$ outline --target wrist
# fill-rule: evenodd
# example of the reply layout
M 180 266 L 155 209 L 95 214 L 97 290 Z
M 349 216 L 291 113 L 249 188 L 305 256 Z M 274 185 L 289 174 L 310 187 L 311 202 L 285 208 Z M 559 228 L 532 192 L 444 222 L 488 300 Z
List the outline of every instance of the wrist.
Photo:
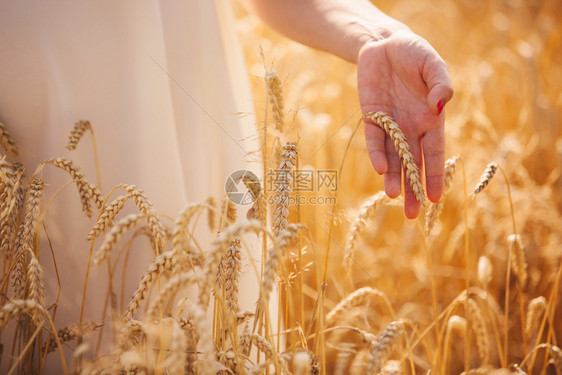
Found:
M 400 22 L 393 19 L 390 19 L 384 23 L 368 24 L 357 24 L 356 26 L 357 30 L 355 47 L 353 49 L 353 62 L 357 64 L 361 50 L 367 45 L 382 42 L 398 35 L 410 34 L 414 34 L 408 26 Z

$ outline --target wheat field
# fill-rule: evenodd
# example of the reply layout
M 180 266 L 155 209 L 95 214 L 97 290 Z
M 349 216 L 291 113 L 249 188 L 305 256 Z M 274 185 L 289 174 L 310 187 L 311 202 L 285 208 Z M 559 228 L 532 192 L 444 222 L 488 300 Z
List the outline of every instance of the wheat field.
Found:
M 366 151 L 353 65 L 283 38 L 238 7 L 236 25 L 243 47 L 255 101 L 256 137 L 261 140 L 262 181 L 248 174 L 241 177 L 253 201 L 246 218 L 228 197 L 214 197 L 179 208 L 173 221 L 163 220 L 141 188 L 127 182 L 102 192 L 71 159 L 57 157 L 44 161 L 35 172 L 22 170 L 8 124 L 1 124 L 0 195 L 0 247 L 3 259 L 1 293 L 0 330 L 14 345 L 2 348 L 2 368 L 14 374 L 43 373 L 47 358 L 56 357 L 64 373 L 97 374 L 282 374 L 562 374 L 562 307 L 561 298 L 562 258 L 562 26 L 562 4 L 558 1 L 380 1 L 376 5 L 426 38 L 447 61 L 456 95 L 447 105 L 445 193 L 440 203 L 426 205 L 418 219 L 404 219 L 401 197 L 393 200 L 383 194 L 383 178 L 373 171 Z M 45 300 L 44 271 L 38 253 L 45 210 L 49 209 L 41 169 L 54 167 L 66 172 L 74 183 L 83 212 L 95 220 L 90 232 L 83 235 L 93 244 L 89 260 L 93 267 L 112 269 L 114 256 L 130 237 L 145 236 L 155 253 L 131 296 L 124 296 L 106 321 L 81 321 L 65 327 L 55 326 L 51 304 Z M 259 239 L 263 258 L 254 268 L 259 296 L 252 311 L 240 310 L 238 301 L 247 286 L 240 283 L 246 241 Z M 95 138 L 95 124 L 80 120 L 69 135 L 69 151 Z M 114 340 L 92 355 L 82 337 L 95 337 L 109 331 Z M 399 125 L 379 112 L 370 116 L 400 143 Z M 308 190 L 295 182 L 311 172 L 317 184 Z M 207 246 L 199 246 L 197 238 L 213 233 L 215 239 Z M 422 198 L 423 192 L 415 172 L 407 173 Z M 183 298 L 187 288 L 196 289 L 194 299 Z M 274 184 L 265 181 L 271 170 L 276 172 Z M 127 201 L 136 211 L 122 211 Z M 319 175 L 328 178 L 319 188 Z M 400 155 L 407 167 L 408 154 Z

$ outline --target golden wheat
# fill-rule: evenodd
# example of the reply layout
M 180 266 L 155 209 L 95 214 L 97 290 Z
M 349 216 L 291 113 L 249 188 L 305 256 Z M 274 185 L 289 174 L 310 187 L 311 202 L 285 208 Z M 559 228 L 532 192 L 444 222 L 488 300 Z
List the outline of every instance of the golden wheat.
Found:
M 426 237 L 430 234 L 435 224 L 438 220 L 441 214 L 443 207 L 445 195 L 450 191 L 456 167 L 459 158 L 460 157 L 456 156 L 449 159 L 445 162 L 444 174 L 444 180 L 443 195 L 441 199 L 436 203 L 431 203 L 429 208 L 426 213 L 425 230 Z
M 9 132 L 6 127 L 1 121 L 0 124 L 0 143 L 8 155 L 15 157 L 18 156 L 18 149 L 17 147 L 14 139 Z
M 481 177 L 480 181 L 478 183 L 474 188 L 472 192 L 473 196 L 479 193 L 484 190 L 486 186 L 487 186 L 494 176 L 497 170 L 498 166 L 496 162 L 490 162 L 487 166 Z
M 527 278 L 527 263 L 525 255 L 525 250 L 519 235 L 512 234 L 508 236 L 508 240 L 510 247 L 510 251 L 514 259 L 511 263 L 512 268 L 514 273 L 517 277 L 522 287 L 526 286 Z
M 75 124 L 69 136 L 69 140 L 67 144 L 66 148 L 71 151 L 76 149 L 77 145 L 83 136 L 86 131 L 92 129 L 91 125 L 89 121 L 79 121 L 75 123 Z
M 370 358 L 369 359 L 368 373 L 378 373 L 386 362 L 392 351 L 394 345 L 399 337 L 405 333 L 404 328 L 404 322 L 400 320 L 389 323 L 376 338 L 372 344 L 369 353 Z
M 400 158 L 405 172 L 405 176 L 411 187 L 417 200 L 424 206 L 426 202 L 425 193 L 420 174 L 420 169 L 415 160 L 408 144 L 406 138 L 399 125 L 389 116 L 381 112 L 370 112 L 363 115 L 363 119 L 367 118 L 384 130 L 386 134 L 390 137 Z

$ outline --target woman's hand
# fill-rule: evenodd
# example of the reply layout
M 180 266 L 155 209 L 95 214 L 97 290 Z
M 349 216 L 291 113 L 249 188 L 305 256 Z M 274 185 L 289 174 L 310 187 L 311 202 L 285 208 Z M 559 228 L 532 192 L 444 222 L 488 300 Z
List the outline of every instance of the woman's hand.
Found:
M 445 140 L 444 135 L 444 105 L 452 98 L 453 92 L 446 64 L 427 41 L 408 30 L 401 30 L 383 39 L 367 43 L 360 49 L 357 60 L 358 72 L 358 94 L 363 113 L 381 111 L 391 116 L 401 127 L 406 137 L 417 164 L 424 173 L 428 198 L 433 202 L 437 202 L 442 196 Z M 385 176 L 385 192 L 390 197 L 397 197 L 401 191 L 401 162 L 392 142 L 378 126 L 366 119 L 365 126 L 365 133 L 368 152 L 372 163 L 376 171 Z M 404 212 L 409 219 L 419 216 L 420 206 L 409 184 L 405 180 L 404 185 L 405 193 Z

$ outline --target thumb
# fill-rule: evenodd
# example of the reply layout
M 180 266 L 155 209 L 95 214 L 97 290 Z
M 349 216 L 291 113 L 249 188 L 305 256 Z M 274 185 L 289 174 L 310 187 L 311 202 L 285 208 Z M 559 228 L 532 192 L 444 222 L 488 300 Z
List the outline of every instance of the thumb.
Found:
M 437 116 L 441 113 L 445 104 L 453 97 L 453 90 L 446 63 L 437 55 L 427 59 L 424 66 L 423 77 L 429 90 L 429 93 L 427 97 L 427 103 L 431 113 Z

